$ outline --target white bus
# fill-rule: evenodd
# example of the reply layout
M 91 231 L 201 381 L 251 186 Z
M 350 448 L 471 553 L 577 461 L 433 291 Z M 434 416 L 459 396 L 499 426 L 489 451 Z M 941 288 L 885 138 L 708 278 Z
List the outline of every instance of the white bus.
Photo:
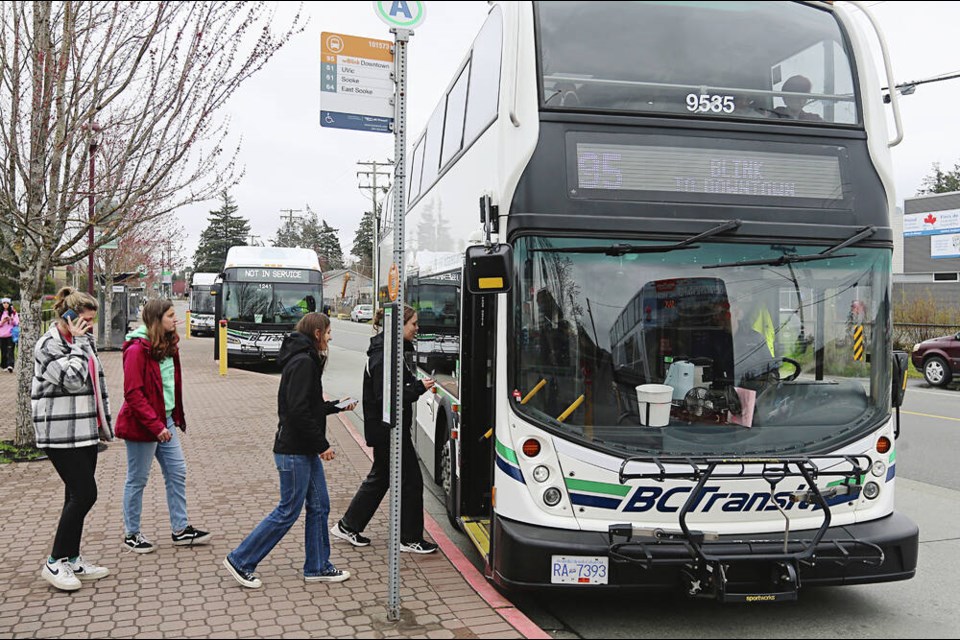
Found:
M 191 281 L 189 297 L 190 321 L 191 335 L 206 335 L 213 336 L 215 332 L 215 296 L 210 294 L 219 274 L 215 273 L 198 272 L 193 274 Z
M 222 275 L 222 282 L 217 304 L 217 321 L 227 319 L 227 352 L 229 364 L 268 362 L 276 361 L 283 338 L 306 313 L 317 311 L 322 300 L 322 275 L 317 254 L 314 250 L 297 248 L 236 246 L 229 249 Z
M 908 580 L 916 571 L 918 527 L 894 508 L 897 443 L 905 355 L 892 353 L 890 294 L 894 196 L 889 148 L 903 136 L 890 134 L 872 46 L 883 38 L 846 3 L 507 2 L 495 5 L 412 149 L 404 190 L 408 199 L 406 259 L 415 280 L 442 253 L 462 267 L 457 367 L 437 373 L 439 392 L 421 397 L 416 410 L 416 450 L 446 492 L 448 517 L 469 534 L 486 561 L 488 579 L 506 588 L 673 589 L 730 602 L 796 599 L 800 587 Z M 469 247 L 486 238 L 510 268 L 507 281 L 475 272 L 486 249 Z M 382 281 L 391 262 L 391 220 L 380 238 Z

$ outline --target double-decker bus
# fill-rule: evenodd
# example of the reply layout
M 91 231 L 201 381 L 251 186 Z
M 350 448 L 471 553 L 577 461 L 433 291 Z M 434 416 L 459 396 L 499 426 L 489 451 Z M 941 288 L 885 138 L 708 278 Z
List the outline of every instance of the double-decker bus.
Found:
M 314 250 L 297 248 L 236 246 L 228 250 L 216 305 L 217 322 L 225 318 L 227 322 L 227 353 L 229 365 L 276 361 L 284 337 L 306 313 L 317 311 L 322 300 L 322 274 L 317 254 Z
M 667 588 L 730 602 L 795 599 L 802 585 L 845 585 L 910 579 L 917 566 L 918 527 L 895 509 L 896 441 L 905 363 L 891 347 L 892 169 L 889 150 L 901 137 L 895 94 L 890 97 L 898 131 L 892 136 L 871 46 L 880 42 L 888 87 L 893 85 L 881 34 L 851 5 L 814 2 L 521 2 L 496 4 L 412 149 L 406 177 L 406 264 L 417 265 L 444 252 L 463 269 L 456 373 L 417 403 L 414 438 L 421 458 L 445 490 L 448 516 L 470 536 L 485 559 L 488 579 L 505 588 Z M 506 277 L 476 276 L 477 257 L 503 256 Z M 390 264 L 392 222 L 387 219 L 380 245 L 382 266 Z M 661 419 L 649 419 L 653 402 Z
M 189 295 L 190 325 L 191 335 L 208 335 L 213 336 L 215 332 L 215 296 L 210 294 L 219 274 L 214 273 L 197 272 L 192 275 Z

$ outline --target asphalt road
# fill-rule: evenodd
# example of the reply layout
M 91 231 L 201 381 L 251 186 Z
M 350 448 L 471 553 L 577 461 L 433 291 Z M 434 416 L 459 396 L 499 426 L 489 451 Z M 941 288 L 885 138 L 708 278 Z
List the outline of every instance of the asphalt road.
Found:
M 722 605 L 708 600 L 692 600 L 677 594 L 633 595 L 624 596 L 584 592 L 573 594 L 508 594 L 518 607 L 556 638 L 662 638 L 713 637 L 816 638 L 853 637 L 951 638 L 960 636 L 960 620 L 955 613 L 960 589 L 960 468 L 952 456 L 960 450 L 960 389 L 930 389 L 924 382 L 911 381 L 901 414 L 902 432 L 897 445 L 897 508 L 920 524 L 921 542 L 918 576 L 910 581 L 884 584 L 802 590 L 799 602 L 779 605 Z M 334 320 L 330 358 L 324 378 L 324 388 L 331 397 L 361 396 L 361 377 L 371 330 L 369 325 Z M 481 560 L 464 535 L 449 528 L 439 497 L 440 489 L 429 482 L 425 507 L 479 566 Z M 360 417 L 350 416 L 358 426 Z

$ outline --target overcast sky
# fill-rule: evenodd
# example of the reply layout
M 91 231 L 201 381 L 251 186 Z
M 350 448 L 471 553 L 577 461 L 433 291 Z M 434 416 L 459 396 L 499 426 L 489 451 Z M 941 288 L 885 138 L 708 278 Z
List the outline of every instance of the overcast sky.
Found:
M 241 162 L 247 170 L 241 184 L 231 191 L 240 208 L 238 213 L 250 220 L 252 231 L 267 245 L 280 223 L 280 210 L 310 207 L 335 228 L 339 228 L 345 257 L 349 254 L 361 215 L 371 207 L 368 197 L 358 189 L 357 162 L 393 158 L 393 136 L 384 134 L 320 128 L 320 33 L 324 31 L 391 40 L 387 27 L 374 16 L 372 2 L 305 2 L 304 11 L 311 18 L 305 32 L 296 37 L 235 95 L 228 112 L 234 137 L 242 136 Z M 409 47 L 408 143 L 420 132 L 484 20 L 490 6 L 484 1 L 453 2 L 427 1 L 427 20 L 417 31 Z M 890 49 L 896 82 L 917 80 L 960 70 L 960 56 L 957 52 L 960 2 L 868 2 L 883 28 Z M 914 195 L 935 161 L 948 169 L 960 160 L 955 118 L 960 90 L 960 79 L 919 86 L 915 94 L 903 98 L 901 104 L 906 138 L 893 152 L 898 202 Z M 209 210 L 219 207 L 216 201 L 179 210 L 178 214 L 187 234 L 184 244 L 186 262 L 190 263 Z M 282 3 L 277 17 L 285 16 L 293 3 Z

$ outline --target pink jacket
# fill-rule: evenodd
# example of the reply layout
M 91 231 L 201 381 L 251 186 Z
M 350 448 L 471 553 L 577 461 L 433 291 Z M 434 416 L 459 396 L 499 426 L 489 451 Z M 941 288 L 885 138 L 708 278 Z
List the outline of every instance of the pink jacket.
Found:
M 19 315 L 15 312 L 11 313 L 7 311 L 3 311 L 0 315 L 0 338 L 11 338 L 13 327 L 19 325 Z M 10 321 L 4 322 L 4 320 L 9 318 Z

